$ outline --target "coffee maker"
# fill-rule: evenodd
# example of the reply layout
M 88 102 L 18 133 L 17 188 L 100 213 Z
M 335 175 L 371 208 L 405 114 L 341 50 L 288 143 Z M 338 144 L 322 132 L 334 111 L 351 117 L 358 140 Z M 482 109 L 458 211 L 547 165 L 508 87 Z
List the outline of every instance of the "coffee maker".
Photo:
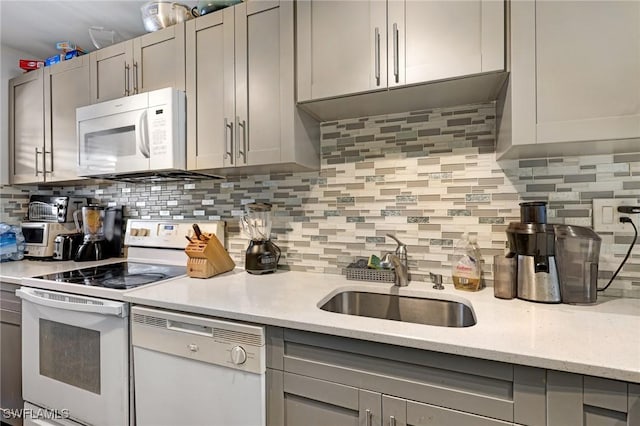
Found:
M 116 206 L 106 207 L 92 204 L 74 212 L 74 220 L 78 229 L 82 229 L 84 235 L 83 240 L 74 257 L 74 261 L 85 261 L 100 260 L 112 257 L 117 257 L 121 255 L 122 239 L 122 207 Z M 82 220 L 77 216 L 82 215 Z
M 521 222 L 511 222 L 507 228 L 508 248 L 507 258 L 516 256 L 517 294 L 518 298 L 535 302 L 558 303 L 562 301 L 560 284 L 555 253 L 555 235 L 554 226 L 546 223 L 546 202 L 526 202 L 520 204 L 520 210 Z
M 251 203 L 246 206 L 247 212 L 240 222 L 244 232 L 251 239 L 245 255 L 245 269 L 248 273 L 255 274 L 262 274 L 276 271 L 281 252 L 280 248 L 270 240 L 271 226 L 271 211 L 272 205 L 268 203 Z

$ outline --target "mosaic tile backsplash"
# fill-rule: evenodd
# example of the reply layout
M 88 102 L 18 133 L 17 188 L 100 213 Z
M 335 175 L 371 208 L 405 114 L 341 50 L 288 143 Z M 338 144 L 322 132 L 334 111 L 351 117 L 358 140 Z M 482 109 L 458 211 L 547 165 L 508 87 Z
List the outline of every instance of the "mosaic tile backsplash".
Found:
M 445 284 L 452 282 L 450 271 L 454 246 L 464 232 L 476 234 L 483 254 L 485 282 L 492 286 L 492 257 L 503 252 L 508 222 L 519 220 L 519 201 L 548 200 L 548 222 L 591 226 L 592 199 L 630 197 L 640 203 L 640 154 L 607 155 L 500 161 L 495 159 L 495 104 L 482 104 L 322 123 L 322 158 L 320 172 L 249 176 L 207 181 L 154 184 L 104 183 L 70 187 L 2 187 L 1 194 L 2 220 L 18 222 L 25 216 L 29 192 L 81 195 L 101 203 L 115 202 L 124 205 L 126 217 L 147 218 L 222 219 L 228 222 L 226 246 L 237 264 L 243 266 L 248 239 L 240 231 L 238 220 L 248 202 L 269 202 L 274 205 L 272 238 L 282 249 L 281 268 L 337 274 L 354 259 L 393 250 L 396 244 L 384 235 L 391 232 L 408 246 L 410 272 L 413 280 L 428 281 L 429 272 L 443 274 Z M 602 234 L 599 285 L 604 286 L 623 258 L 633 237 L 631 226 L 621 224 L 619 232 Z M 606 294 L 611 296 L 640 297 L 640 243 Z

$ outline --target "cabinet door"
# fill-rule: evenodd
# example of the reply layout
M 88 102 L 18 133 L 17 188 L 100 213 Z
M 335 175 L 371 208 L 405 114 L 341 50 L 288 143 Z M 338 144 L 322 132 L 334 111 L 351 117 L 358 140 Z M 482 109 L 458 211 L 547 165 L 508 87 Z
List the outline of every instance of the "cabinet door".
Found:
M 185 90 L 185 25 L 182 23 L 133 39 L 133 62 L 131 70 L 132 82 L 132 90 L 134 94 L 169 87 Z
M 11 180 L 13 184 L 42 182 L 44 177 L 44 94 L 43 81 L 44 69 L 37 69 L 9 81 L 9 136 L 11 171 Z
M 103 48 L 93 52 L 90 55 L 91 87 L 91 92 L 92 102 L 96 103 L 119 98 L 125 96 L 132 94 L 133 83 L 131 80 L 131 74 L 133 50 L 133 41 L 130 40 Z
M 566 141 L 620 139 L 640 137 L 640 1 L 618 1 L 560 2 L 537 1 L 535 11 L 535 39 L 536 47 L 537 143 Z
M 339 1 L 308 0 L 297 2 L 298 101 L 325 98 L 379 89 L 387 88 L 387 71 L 386 0 L 356 1 L 343 0 Z
M 242 3 L 236 7 L 236 28 L 235 35 L 236 57 L 236 141 L 236 165 L 252 165 L 273 164 L 281 162 L 281 106 L 283 101 L 281 94 L 281 52 L 280 9 L 277 1 L 256 1 Z
M 428 404 L 407 401 L 407 425 L 414 426 L 458 426 L 462 425 L 485 426 L 514 425 L 512 423 L 459 411 Z
M 18 410 L 23 409 L 21 371 L 21 299 L 14 294 L 19 285 L 0 282 L 0 372 L 0 408 L 5 409 Z M 3 425 L 7 424 L 17 426 L 22 424 L 22 419 L 16 418 L 9 418 L 2 416 Z
M 311 426 L 357 426 L 365 424 L 360 422 L 359 401 L 359 392 L 357 388 L 285 372 L 284 377 L 284 426 L 296 426 L 300 425 Z
M 504 3 L 497 1 L 488 0 L 440 1 L 412 1 L 390 0 L 388 25 L 389 59 L 389 86 L 427 82 L 504 69 Z
M 76 128 L 76 108 L 90 104 L 90 79 L 89 56 L 82 56 L 58 64 L 54 66 L 45 68 L 44 89 L 45 149 L 45 181 L 52 182 L 74 180 L 78 179 L 77 172 L 77 162 L 78 144 Z
M 300 375 L 284 372 L 284 417 L 286 426 L 295 426 L 299 425 L 312 426 L 340 426 L 344 425 L 353 426 L 382 426 L 382 397 L 380 393 L 367 391 L 353 387 Z
M 382 426 L 407 426 L 407 400 L 405 399 L 395 397 L 386 395 L 382 395 Z
M 187 42 L 187 72 L 186 79 L 187 101 L 187 165 L 189 170 L 200 170 L 232 165 L 235 158 L 233 154 L 235 107 L 234 24 L 234 7 L 230 7 L 187 22 L 186 36 Z

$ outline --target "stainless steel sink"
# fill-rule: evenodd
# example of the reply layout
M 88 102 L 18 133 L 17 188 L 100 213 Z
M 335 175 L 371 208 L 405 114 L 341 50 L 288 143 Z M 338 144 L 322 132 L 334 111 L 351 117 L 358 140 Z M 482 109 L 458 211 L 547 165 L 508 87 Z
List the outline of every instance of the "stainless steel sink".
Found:
M 320 307 L 320 309 L 331 312 L 352 315 L 446 327 L 468 327 L 476 324 L 476 320 L 472 310 L 468 305 L 455 301 L 368 292 L 354 291 L 345 291 L 335 295 Z

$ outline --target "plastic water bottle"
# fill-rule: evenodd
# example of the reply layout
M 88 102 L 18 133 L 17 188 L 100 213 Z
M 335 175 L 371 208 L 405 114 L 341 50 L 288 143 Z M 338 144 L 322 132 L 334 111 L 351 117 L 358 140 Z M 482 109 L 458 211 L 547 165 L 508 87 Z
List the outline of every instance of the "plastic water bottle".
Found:
M 24 258 L 25 244 L 25 240 L 20 227 L 9 225 L 5 223 L 0 223 L 0 261 L 21 260 Z
M 11 255 L 11 260 L 17 261 L 23 259 L 24 257 L 25 245 L 26 247 L 25 239 L 19 226 L 12 226 L 10 232 L 13 232 L 15 234 L 17 250 Z

